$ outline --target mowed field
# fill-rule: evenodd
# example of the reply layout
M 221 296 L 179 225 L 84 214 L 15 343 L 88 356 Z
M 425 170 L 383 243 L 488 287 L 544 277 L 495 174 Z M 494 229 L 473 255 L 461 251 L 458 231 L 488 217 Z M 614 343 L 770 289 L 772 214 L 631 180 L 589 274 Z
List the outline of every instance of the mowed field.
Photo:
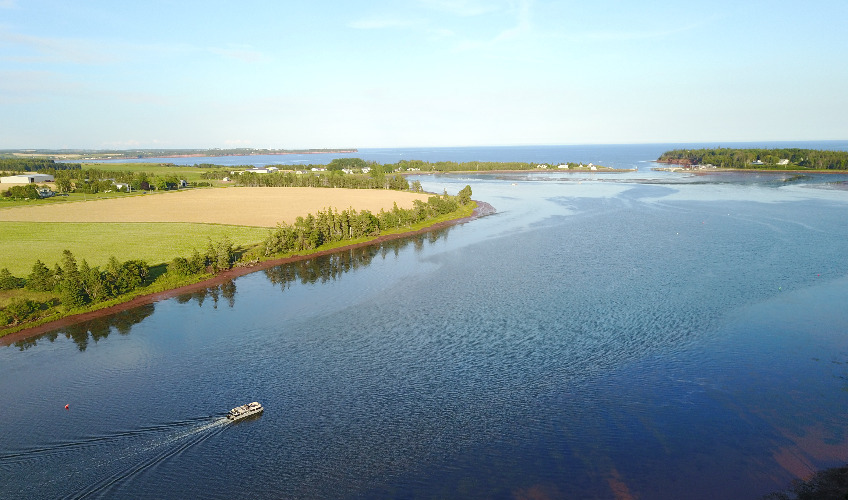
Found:
M 293 223 L 297 217 L 332 207 L 340 211 L 351 207 L 359 211 L 366 209 L 376 213 L 383 209 L 390 210 L 395 202 L 402 208 L 411 208 L 415 199 L 426 201 L 429 195 L 386 190 L 312 188 L 234 187 L 176 191 L 123 198 L 115 198 L 79 203 L 61 203 L 39 206 L 11 207 L 0 211 L 0 221 L 37 222 L 186 222 L 268 227 L 274 227 L 281 222 Z
M 63 249 L 70 249 L 79 260 L 85 259 L 90 265 L 103 267 L 111 255 L 120 260 L 142 259 L 153 265 L 170 262 L 175 256 L 189 256 L 194 248 L 203 253 L 209 240 L 217 241 L 226 235 L 236 245 L 247 245 L 261 242 L 278 222 L 292 223 L 298 217 L 332 207 L 340 211 L 349 208 L 377 212 L 381 209 L 390 210 L 396 202 L 400 208 L 410 208 L 414 199 L 425 201 L 429 195 L 385 190 L 360 190 L 317 188 L 214 188 L 172 192 L 93 201 L 7 208 L 0 210 L 0 268 L 7 267 L 15 276 L 26 277 L 37 258 L 51 267 L 60 260 Z

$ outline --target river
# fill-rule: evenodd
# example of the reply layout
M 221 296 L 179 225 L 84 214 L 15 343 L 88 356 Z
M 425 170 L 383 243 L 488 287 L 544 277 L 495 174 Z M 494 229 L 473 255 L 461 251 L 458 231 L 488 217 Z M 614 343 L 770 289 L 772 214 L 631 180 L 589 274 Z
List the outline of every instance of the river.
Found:
M 677 174 L 650 170 L 662 146 L 594 146 L 582 154 L 573 149 L 524 153 L 528 161 L 580 161 L 639 170 L 620 174 L 548 172 L 417 176 L 426 190 L 455 192 L 470 184 L 475 198 L 493 204 L 497 213 L 443 230 L 254 273 L 215 288 L 167 300 L 0 348 L 0 497 L 53 498 L 758 498 L 816 470 L 848 463 L 848 259 L 847 175 Z M 232 425 L 223 416 L 231 407 L 258 400 L 267 408 L 262 416 Z M 438 151 L 448 159 L 481 159 L 482 151 Z M 381 155 L 412 158 L 410 149 Z

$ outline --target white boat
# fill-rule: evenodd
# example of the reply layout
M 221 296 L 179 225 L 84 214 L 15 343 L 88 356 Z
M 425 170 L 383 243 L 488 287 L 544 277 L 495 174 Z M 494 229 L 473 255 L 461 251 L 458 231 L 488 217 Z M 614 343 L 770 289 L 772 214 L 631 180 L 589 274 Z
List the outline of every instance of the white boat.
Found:
M 259 402 L 252 402 L 235 408 L 234 408 L 226 415 L 229 420 L 235 421 L 250 417 L 261 413 L 265 410 Z

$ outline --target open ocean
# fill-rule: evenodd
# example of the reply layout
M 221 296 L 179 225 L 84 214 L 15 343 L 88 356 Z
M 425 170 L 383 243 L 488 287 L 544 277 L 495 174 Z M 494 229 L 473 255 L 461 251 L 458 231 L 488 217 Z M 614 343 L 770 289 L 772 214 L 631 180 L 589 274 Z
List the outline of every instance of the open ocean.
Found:
M 455 193 L 466 185 L 498 212 L 455 227 L 250 274 L 216 287 L 56 331 L 0 349 L 0 498 L 615 498 L 678 499 L 759 498 L 815 471 L 848 463 L 848 175 L 747 173 L 687 174 L 652 171 L 652 159 L 679 145 L 363 149 L 358 154 L 167 159 L 169 162 L 218 164 L 326 163 L 339 155 L 390 163 L 399 160 L 586 162 L 637 171 L 624 173 L 520 172 L 415 176 L 427 191 Z M 222 418 L 231 407 L 258 400 L 267 408 L 262 416 L 235 425 Z M 848 142 L 722 144 L 848 150 Z

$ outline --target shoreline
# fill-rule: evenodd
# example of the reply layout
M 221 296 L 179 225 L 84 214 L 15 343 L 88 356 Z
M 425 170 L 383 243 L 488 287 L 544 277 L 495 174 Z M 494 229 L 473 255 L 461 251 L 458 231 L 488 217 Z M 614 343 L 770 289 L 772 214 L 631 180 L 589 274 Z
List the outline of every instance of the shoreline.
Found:
M 69 326 L 81 323 L 127 310 L 215 286 L 244 275 L 289 263 L 313 258 L 411 236 L 468 222 L 495 213 L 495 208 L 486 202 L 476 201 L 477 205 L 470 216 L 436 223 L 418 230 L 379 236 L 371 240 L 326 250 L 319 250 L 308 254 L 272 259 L 254 264 L 237 267 L 221 272 L 210 278 L 191 284 L 159 292 L 138 296 L 124 302 L 98 310 L 65 316 L 59 319 L 28 328 L 0 337 L 0 346 L 6 347 L 20 341 Z
M 820 169 L 788 169 L 766 168 L 728 168 L 722 167 L 700 168 L 696 165 L 693 165 L 687 161 L 676 161 L 678 160 L 664 161 L 654 160 L 654 163 L 669 165 L 673 165 L 668 167 L 655 167 L 651 170 L 674 172 L 740 172 L 751 173 L 755 172 L 776 173 L 796 173 L 800 174 L 805 173 L 836 174 L 848 174 L 848 170 Z

